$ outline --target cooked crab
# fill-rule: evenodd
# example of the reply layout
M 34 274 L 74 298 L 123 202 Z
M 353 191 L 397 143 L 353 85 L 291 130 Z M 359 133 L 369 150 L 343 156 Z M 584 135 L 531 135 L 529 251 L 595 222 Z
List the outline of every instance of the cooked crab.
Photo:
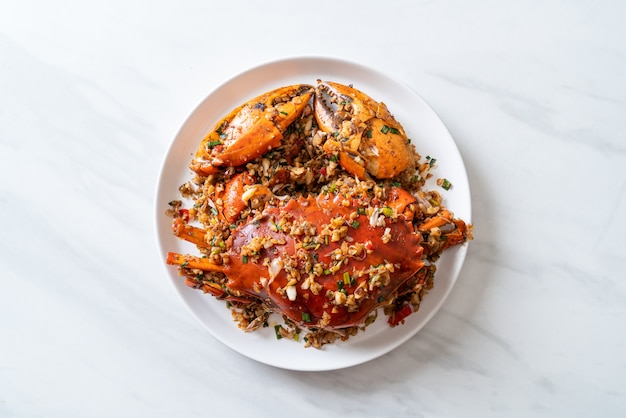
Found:
M 206 175 L 216 173 L 221 167 L 236 166 L 244 164 L 261 156 L 268 151 L 280 145 L 285 130 L 301 113 L 313 95 L 314 91 L 312 85 L 300 84 L 276 89 L 263 94 L 251 100 L 236 108 L 216 124 L 202 140 L 190 167 L 195 172 Z
M 304 84 L 280 88 L 256 97 L 233 110 L 204 137 L 190 166 L 197 175 L 198 192 L 194 197 L 201 227 L 190 224 L 191 220 L 175 211 L 172 228 L 175 235 L 196 245 L 203 256 L 168 252 L 166 263 L 177 266 L 187 285 L 243 306 L 280 314 L 299 327 L 325 331 L 347 330 L 367 324 L 381 305 L 391 312 L 389 322 L 394 327 L 418 305 L 427 279 L 431 279 L 435 269 L 431 264 L 445 249 L 471 239 L 471 228 L 443 207 L 439 195 L 420 191 L 421 183 L 400 175 L 412 169 L 418 171 L 418 155 L 410 144 L 404 130 L 384 105 L 351 86 L 319 81 L 317 88 Z M 257 316 L 248 330 L 258 327 L 265 317 Z
M 392 178 L 410 166 L 412 154 L 408 148 L 409 141 L 403 128 L 395 119 L 383 102 L 378 102 L 354 87 L 326 81 L 318 81 L 314 100 L 315 106 L 315 116 L 321 129 L 333 136 L 325 142 L 324 148 L 327 152 L 338 153 L 340 163 L 345 170 L 363 179 L 367 173 L 381 179 Z

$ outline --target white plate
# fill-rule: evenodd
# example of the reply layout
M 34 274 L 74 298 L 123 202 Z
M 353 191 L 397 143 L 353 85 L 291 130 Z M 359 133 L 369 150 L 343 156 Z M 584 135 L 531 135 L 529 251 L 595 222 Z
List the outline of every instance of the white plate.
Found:
M 158 181 L 156 197 L 156 224 L 160 255 L 163 260 L 167 251 L 198 254 L 194 247 L 172 235 L 169 218 L 164 215 L 169 201 L 180 198 L 178 187 L 190 179 L 191 175 L 188 165 L 200 141 L 217 120 L 240 104 L 266 91 L 288 85 L 302 83 L 314 84 L 320 79 L 353 85 L 379 101 L 383 101 L 400 122 L 422 156 L 430 155 L 438 161 L 433 177 L 446 177 L 454 185 L 448 192 L 438 187 L 448 208 L 467 222 L 471 221 L 471 206 L 469 186 L 464 164 L 454 141 L 444 125 L 435 113 L 418 95 L 405 85 L 381 73 L 361 65 L 336 59 L 311 57 L 286 59 L 261 65 L 236 76 L 216 89 L 196 108 L 183 125 L 166 154 Z M 185 286 L 174 267 L 165 265 L 166 272 L 183 301 L 203 326 L 216 338 L 240 354 L 266 364 L 286 369 L 308 371 L 332 370 L 360 364 L 386 354 L 412 337 L 434 316 L 448 295 L 458 276 L 468 248 L 464 245 L 446 251 L 439 260 L 434 289 L 426 295 L 419 311 L 409 316 L 404 325 L 391 328 L 387 325 L 386 318 L 381 312 L 378 320 L 363 332 L 345 342 L 325 346 L 321 349 L 304 348 L 302 344 L 289 340 L 277 340 L 272 326 L 252 333 L 245 333 L 238 328 L 224 302 Z

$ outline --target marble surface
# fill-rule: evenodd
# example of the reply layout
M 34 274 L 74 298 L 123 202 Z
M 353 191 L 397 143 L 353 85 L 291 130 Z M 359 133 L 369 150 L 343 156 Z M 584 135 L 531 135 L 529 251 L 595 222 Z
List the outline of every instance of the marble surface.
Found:
M 1 2 L 0 9 L 0 213 L 4 222 L 0 250 L 0 417 L 366 416 L 483 417 L 625 416 L 626 408 L 626 56 L 623 1 L 391 1 L 299 2 L 207 1 L 150 2 L 115 0 L 104 2 Z M 153 208 L 156 181 L 164 152 L 187 116 L 208 93 L 234 75 L 256 65 L 284 57 L 313 55 L 345 58 L 387 73 L 412 87 L 436 110 L 454 137 L 466 163 L 472 192 L 475 238 L 456 286 L 438 314 L 419 334 L 386 356 L 348 369 L 315 373 L 284 371 L 249 360 L 220 343 L 197 324 L 168 283 L 155 242 Z

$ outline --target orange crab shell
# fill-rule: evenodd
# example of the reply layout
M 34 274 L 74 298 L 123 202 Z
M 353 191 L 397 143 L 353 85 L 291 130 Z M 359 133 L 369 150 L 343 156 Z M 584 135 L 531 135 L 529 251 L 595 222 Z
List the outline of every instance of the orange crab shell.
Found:
M 284 132 L 288 126 L 299 117 L 314 93 L 314 88 L 306 84 L 297 84 L 272 90 L 252 99 L 233 110 L 218 122 L 202 140 L 193 160 L 190 165 L 191 169 L 199 174 L 206 175 L 216 173 L 222 166 L 238 166 L 258 158 L 273 148 L 280 146 Z

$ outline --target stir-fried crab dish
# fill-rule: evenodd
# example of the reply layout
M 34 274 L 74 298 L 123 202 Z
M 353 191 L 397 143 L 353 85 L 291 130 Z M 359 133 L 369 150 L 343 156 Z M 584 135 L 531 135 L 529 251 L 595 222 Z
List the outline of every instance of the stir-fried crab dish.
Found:
M 350 86 L 318 80 L 317 85 L 294 85 L 273 90 L 244 103 L 219 121 L 203 139 L 190 165 L 194 177 L 179 188 L 189 207 L 180 200 L 170 201 L 173 234 L 197 246 L 197 254 L 167 253 L 167 263 L 176 267 L 188 286 L 225 300 L 240 328 L 251 332 L 261 327 L 274 326 L 278 338 L 305 339 L 305 346 L 321 347 L 338 339 L 344 340 L 369 326 L 383 311 L 390 326 L 396 326 L 419 307 L 422 298 L 433 285 L 437 259 L 447 248 L 462 244 L 471 239 L 471 227 L 445 207 L 440 190 L 425 190 L 424 186 L 435 160 L 431 158 L 422 159 L 408 138 L 403 128 L 383 103 Z M 270 322 L 272 313 L 282 315 L 283 323 Z M 444 191 L 451 187 L 450 181 L 441 179 L 438 183 Z

